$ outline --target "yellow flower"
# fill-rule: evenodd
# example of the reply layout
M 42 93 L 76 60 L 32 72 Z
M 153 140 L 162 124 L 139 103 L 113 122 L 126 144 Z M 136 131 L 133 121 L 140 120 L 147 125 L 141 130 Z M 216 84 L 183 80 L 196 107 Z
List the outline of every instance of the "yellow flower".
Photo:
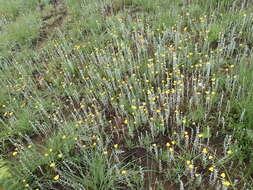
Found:
M 174 145 L 177 143 L 174 141 L 170 142 Z
M 213 160 L 213 156 L 211 155 L 207 158 L 211 160 L 212 158 Z
M 114 148 L 118 148 L 119 145 L 118 144 L 114 144 Z
M 107 155 L 108 153 L 109 152 L 105 151 L 104 150 L 103 155 Z
M 226 174 L 225 173 L 221 173 L 220 177 L 221 176 L 223 178 L 227 177 L 226 176 Z
M 64 134 L 62 137 L 62 139 L 66 139 L 67 138 Z
M 123 175 L 127 174 L 128 172 L 126 170 L 122 170 L 121 173 Z
M 55 180 L 59 180 L 60 176 L 58 175 L 57 175 L 52 178 Z
M 126 118 L 124 121 L 125 124 L 128 124 L 128 120 Z
M 230 149 L 228 152 L 227 150 L 227 154 L 232 154 L 233 153 Z
M 61 153 L 57 155 L 58 158 L 62 158 L 63 157 L 63 153 L 62 155 Z
M 27 188 L 29 187 L 29 184 L 27 184 L 23 185 Z
M 136 108 L 138 107 L 133 105 L 130 107 L 134 110 L 138 109 Z
M 16 150 L 15 152 L 12 153 L 13 156 L 16 156 L 17 154 Z
M 207 148 L 203 148 L 202 153 L 207 154 L 208 152 Z
M 214 167 L 209 167 L 209 171 L 213 172 L 214 171 Z
M 174 152 L 174 149 L 172 148 L 169 149 L 170 152 Z
M 51 163 L 49 166 L 52 168 L 56 166 L 56 164 L 55 163 Z
M 48 157 L 48 153 L 45 153 L 44 156 L 47 157 Z
M 189 166 L 190 169 L 193 169 L 194 167 L 193 163 L 192 165 L 191 163 Z
M 228 187 L 229 186 L 232 184 L 228 181 L 223 181 L 222 183 L 223 185 Z
M 32 145 L 28 145 L 27 149 L 28 147 L 28 149 L 32 148 Z
M 156 147 L 158 145 L 154 143 L 154 144 L 151 145 L 154 147 Z
M 190 165 L 190 161 L 188 159 L 186 162 L 187 165 Z
M 166 144 L 166 147 L 170 147 L 170 143 L 168 141 Z
M 79 45 L 75 45 L 74 48 L 78 50 L 78 48 L 79 50 L 81 46 Z

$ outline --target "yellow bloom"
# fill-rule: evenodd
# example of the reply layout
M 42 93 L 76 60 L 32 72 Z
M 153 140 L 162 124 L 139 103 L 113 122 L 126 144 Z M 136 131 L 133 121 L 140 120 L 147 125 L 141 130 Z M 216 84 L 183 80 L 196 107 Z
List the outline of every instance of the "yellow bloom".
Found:
M 174 149 L 172 148 L 169 149 L 170 152 L 174 152 Z
M 211 160 L 212 158 L 213 160 L 213 156 L 211 155 L 207 158 Z
M 207 148 L 203 148 L 202 153 L 207 154 L 208 152 Z
M 60 176 L 58 175 L 57 175 L 52 178 L 55 180 L 59 180 Z
M 121 173 L 123 175 L 127 174 L 128 172 L 126 170 L 122 170 Z
M 78 50 L 78 48 L 79 50 L 81 46 L 79 45 L 75 45 L 74 48 Z
M 166 147 L 170 147 L 170 143 L 168 141 L 166 144 Z
M 226 174 L 225 173 L 221 173 L 220 177 L 221 176 L 223 178 L 227 177 L 226 176 Z
M 118 148 L 119 145 L 118 144 L 114 144 L 114 148 Z
M 227 150 L 227 154 L 232 154 L 233 153 L 230 149 L 228 152 Z
M 27 188 L 29 187 L 29 184 L 27 184 L 23 185 Z
M 214 171 L 214 167 L 209 167 L 209 171 L 213 172 Z
M 27 149 L 28 147 L 28 149 L 32 148 L 32 145 L 28 145 Z
M 15 152 L 12 153 L 13 156 L 16 156 L 17 154 L 16 150 Z
M 136 108 L 138 107 L 133 105 L 130 107 L 134 110 L 138 109 Z
M 108 153 L 109 152 L 105 151 L 104 150 L 103 155 L 107 155 Z
M 55 163 L 51 163 L 49 166 L 52 168 L 56 166 L 56 164 Z
M 62 137 L 62 139 L 66 139 L 67 138 L 64 134 Z
M 193 163 L 192 165 L 191 163 L 189 166 L 190 169 L 193 169 L 194 167 Z
M 228 181 L 223 181 L 222 183 L 223 185 L 228 187 L 229 186 L 232 184 Z

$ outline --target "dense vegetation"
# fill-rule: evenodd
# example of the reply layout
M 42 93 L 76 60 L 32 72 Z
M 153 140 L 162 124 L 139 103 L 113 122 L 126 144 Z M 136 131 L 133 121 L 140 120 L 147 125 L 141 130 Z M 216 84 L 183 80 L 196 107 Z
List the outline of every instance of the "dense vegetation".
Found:
M 253 41 L 253 4 L 249 0 L 39 0 L 0 0 L 0 186 L 0 190 L 84 190 L 145 189 L 160 190 L 233 189 L 245 190 L 253 188 L 253 75 L 252 55 Z

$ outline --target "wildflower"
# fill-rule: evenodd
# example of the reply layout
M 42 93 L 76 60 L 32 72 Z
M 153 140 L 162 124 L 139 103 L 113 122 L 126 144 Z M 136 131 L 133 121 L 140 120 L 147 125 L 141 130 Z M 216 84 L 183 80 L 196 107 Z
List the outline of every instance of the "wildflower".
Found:
M 227 154 L 229 154 L 229 155 L 233 153 L 230 149 L 228 152 L 227 150 Z
M 28 149 L 32 148 L 32 145 L 28 145 L 27 149 L 28 147 Z
M 81 46 L 80 45 L 76 45 L 73 47 L 77 50 L 80 49 Z
M 57 181 L 58 179 L 59 181 L 60 176 L 58 175 L 54 176 L 53 179 Z
M 134 110 L 138 109 L 136 108 L 138 107 L 133 105 L 130 107 Z
M 48 157 L 48 153 L 45 153 L 44 156 L 47 157 Z
M 122 170 L 121 173 L 123 175 L 127 174 L 128 172 L 126 170 Z
M 208 152 L 207 148 L 203 148 L 202 153 L 207 154 Z
M 189 164 L 188 168 L 189 167 L 191 169 L 195 168 L 194 167 L 194 165 L 193 164 Z
M 55 163 L 51 163 L 49 166 L 52 168 L 53 168 L 57 165 Z
M 54 150 L 51 148 L 50 147 L 49 152 L 52 152 Z
M 63 157 L 63 153 L 62 155 L 61 153 L 57 155 L 58 158 L 62 158 Z
M 209 160 L 213 159 L 213 156 L 211 154 L 208 158 Z
M 214 167 L 209 167 L 209 171 L 213 172 L 214 171 Z
M 223 181 L 222 183 L 223 185 L 228 187 L 229 186 L 232 184 L 228 181 Z
M 67 138 L 64 134 L 62 137 L 62 139 L 66 139 Z
M 226 174 L 225 173 L 221 173 L 220 177 L 221 176 L 223 178 L 227 177 L 226 176 Z
M 174 149 L 172 148 L 169 149 L 170 152 L 174 152 Z
M 128 120 L 126 118 L 124 121 L 125 124 L 128 124 Z
M 24 187 L 28 188 L 30 185 L 29 184 L 25 184 Z
M 103 155 L 107 155 L 108 153 L 109 152 L 105 151 L 104 150 Z
M 174 145 L 177 143 L 174 141 L 170 142 Z
M 166 147 L 170 147 L 170 143 L 168 141 L 166 144 Z
M 114 144 L 114 148 L 118 148 L 120 146 L 118 144 Z
M 153 142 L 152 146 L 155 147 L 158 145 L 154 143 Z
M 15 152 L 12 153 L 13 156 L 16 156 L 17 154 L 16 150 Z
M 187 165 L 190 165 L 191 162 L 188 160 L 186 162 Z

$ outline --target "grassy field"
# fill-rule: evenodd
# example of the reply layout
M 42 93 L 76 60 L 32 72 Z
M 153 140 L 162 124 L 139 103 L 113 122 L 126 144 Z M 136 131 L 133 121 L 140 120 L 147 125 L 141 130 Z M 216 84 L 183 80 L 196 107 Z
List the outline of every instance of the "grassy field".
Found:
M 26 0 L 0 0 L 0 190 L 138 190 L 249 190 L 253 189 L 253 33 L 253 5 L 252 0 Z

